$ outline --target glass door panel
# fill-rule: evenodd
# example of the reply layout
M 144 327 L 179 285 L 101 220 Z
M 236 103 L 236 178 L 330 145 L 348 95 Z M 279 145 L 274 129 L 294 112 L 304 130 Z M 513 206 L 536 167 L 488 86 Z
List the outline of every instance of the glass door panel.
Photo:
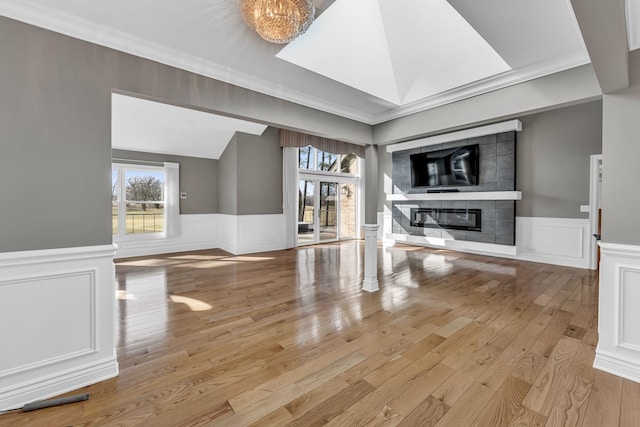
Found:
M 340 201 L 339 206 L 340 239 L 345 239 L 356 238 L 357 234 L 356 223 L 357 225 L 357 214 L 356 210 L 357 206 L 356 183 L 342 183 L 340 186 L 340 193 L 339 197 Z
M 306 180 L 300 180 L 299 183 L 298 216 L 298 244 L 303 244 L 316 243 L 315 232 L 316 227 L 315 220 L 316 216 L 314 212 L 315 200 L 315 185 L 314 181 Z
M 319 207 L 319 213 L 318 217 L 319 221 L 319 241 L 323 241 L 336 240 L 338 237 L 337 222 L 338 211 L 337 213 L 337 200 L 338 184 L 334 182 L 320 182 L 319 185 L 320 194 Z

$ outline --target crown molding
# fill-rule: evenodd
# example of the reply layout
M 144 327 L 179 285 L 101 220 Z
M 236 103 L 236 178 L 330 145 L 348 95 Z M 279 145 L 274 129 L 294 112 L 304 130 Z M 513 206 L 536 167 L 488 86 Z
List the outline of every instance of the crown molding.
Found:
M 573 68 L 590 63 L 590 60 L 586 51 L 564 56 L 560 58 L 557 57 L 516 70 L 510 71 L 459 87 L 450 90 L 406 105 L 395 108 L 383 114 L 375 116 L 373 124 L 377 124 L 448 104 L 490 92 Z
M 377 124 L 482 94 L 589 63 L 589 58 L 587 52 L 577 52 L 561 58 L 555 58 L 521 69 L 504 73 L 444 92 L 406 105 L 393 108 L 382 114 L 369 114 L 304 93 L 300 93 L 282 85 L 276 85 L 258 77 L 237 71 L 197 56 L 185 53 L 88 20 L 50 8 L 40 6 L 28 1 L 0 0 L 0 15 L 65 35 L 178 68 L 303 106 L 371 125 Z M 626 0 L 634 3 L 638 0 Z
M 48 8 L 25 1 L 0 0 L 0 15 L 71 37 L 96 44 L 215 79 L 227 83 L 287 101 L 368 124 L 372 124 L 372 116 L 355 109 L 351 109 L 308 94 L 302 94 L 282 85 L 276 85 L 258 77 L 241 72 L 194 55 L 188 54 L 112 28 L 68 14 L 52 8 Z

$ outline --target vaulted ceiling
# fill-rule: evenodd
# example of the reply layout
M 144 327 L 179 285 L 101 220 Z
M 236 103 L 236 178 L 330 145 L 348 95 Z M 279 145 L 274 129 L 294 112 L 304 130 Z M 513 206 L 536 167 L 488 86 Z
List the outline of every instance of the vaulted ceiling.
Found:
M 577 19 L 583 4 L 602 1 L 549 0 L 315 0 L 318 16 L 306 33 L 288 45 L 267 43 L 243 23 L 236 0 L 108 0 L 0 0 L 0 14 L 58 32 L 191 71 L 266 94 L 369 124 L 375 124 L 528 80 L 589 63 L 594 44 L 583 39 L 585 19 Z M 626 0 L 628 48 L 638 49 L 640 0 Z

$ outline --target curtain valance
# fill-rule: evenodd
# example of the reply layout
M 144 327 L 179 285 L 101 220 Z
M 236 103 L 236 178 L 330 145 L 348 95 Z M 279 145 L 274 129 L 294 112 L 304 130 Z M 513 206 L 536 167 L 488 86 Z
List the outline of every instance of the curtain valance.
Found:
M 305 147 L 309 145 L 326 152 L 337 154 L 346 154 L 353 153 L 364 160 L 366 147 L 362 145 L 354 144 L 327 138 L 310 135 L 289 130 L 281 129 L 280 132 L 280 147 Z

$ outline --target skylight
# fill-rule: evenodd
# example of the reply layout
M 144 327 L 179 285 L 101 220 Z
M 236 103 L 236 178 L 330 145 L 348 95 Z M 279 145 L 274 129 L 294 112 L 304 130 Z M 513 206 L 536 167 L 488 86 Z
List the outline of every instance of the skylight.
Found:
M 445 0 L 404 0 L 400 2 L 392 0 L 338 0 L 316 20 L 307 33 L 288 45 L 278 53 L 277 57 L 398 105 L 403 105 L 512 69 L 503 59 L 467 21 Z

